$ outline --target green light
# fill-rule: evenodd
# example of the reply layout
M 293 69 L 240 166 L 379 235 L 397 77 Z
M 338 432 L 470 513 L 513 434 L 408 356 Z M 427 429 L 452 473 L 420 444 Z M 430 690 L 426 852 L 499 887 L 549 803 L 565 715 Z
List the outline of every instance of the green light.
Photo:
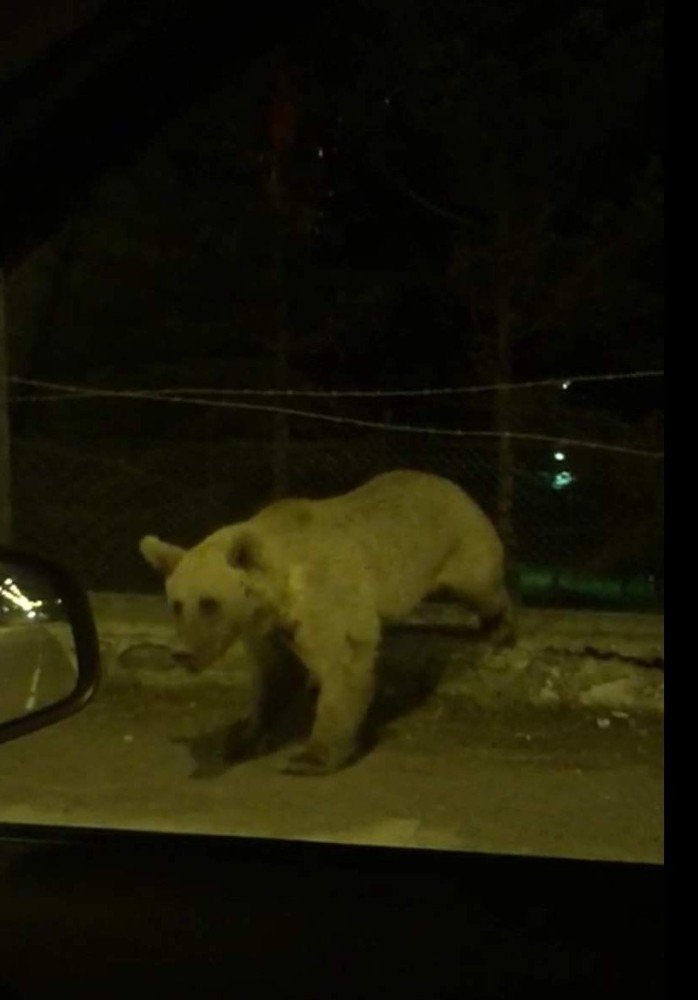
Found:
M 564 469 L 553 477 L 552 486 L 554 490 L 561 490 L 568 486 L 573 482 L 574 478 L 570 472 Z

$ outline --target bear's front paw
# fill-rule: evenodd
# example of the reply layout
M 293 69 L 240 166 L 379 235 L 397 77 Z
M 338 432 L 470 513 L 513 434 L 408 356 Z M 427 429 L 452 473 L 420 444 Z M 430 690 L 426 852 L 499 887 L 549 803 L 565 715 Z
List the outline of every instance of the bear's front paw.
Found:
M 333 773 L 341 769 L 349 763 L 354 755 L 352 747 L 327 747 L 317 743 L 309 742 L 297 752 L 290 757 L 283 769 L 283 773 L 301 775 L 319 775 Z

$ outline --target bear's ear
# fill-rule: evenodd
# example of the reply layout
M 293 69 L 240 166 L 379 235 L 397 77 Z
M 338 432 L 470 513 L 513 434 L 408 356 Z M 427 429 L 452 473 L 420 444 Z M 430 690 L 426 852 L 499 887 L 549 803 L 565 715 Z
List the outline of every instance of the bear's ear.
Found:
M 236 537 L 231 544 L 227 554 L 227 560 L 230 565 L 238 569 L 249 570 L 261 568 L 262 563 L 261 544 L 258 538 L 248 533 Z
M 169 576 L 177 566 L 185 553 L 184 549 L 178 546 L 164 542 L 155 536 L 149 536 L 142 538 L 139 544 L 139 548 L 142 555 L 151 566 L 165 577 Z

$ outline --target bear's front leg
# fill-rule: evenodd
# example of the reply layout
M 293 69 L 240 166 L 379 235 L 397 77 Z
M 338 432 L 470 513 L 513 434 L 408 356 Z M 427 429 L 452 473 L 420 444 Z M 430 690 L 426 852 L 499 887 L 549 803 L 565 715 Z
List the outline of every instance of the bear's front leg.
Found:
M 249 715 L 238 728 L 234 741 L 247 756 L 251 753 L 258 755 L 274 749 L 280 735 L 277 731 L 284 712 L 302 681 L 302 667 L 274 633 L 260 636 L 246 637 L 245 641 L 251 661 L 252 677 L 251 706 Z
M 355 643 L 348 639 L 334 662 L 315 665 L 308 664 L 313 674 L 321 679 L 314 723 L 309 739 L 301 749 L 290 757 L 284 769 L 287 774 L 315 775 L 332 773 L 352 762 L 358 751 L 361 732 L 374 691 L 374 678 L 375 646 Z

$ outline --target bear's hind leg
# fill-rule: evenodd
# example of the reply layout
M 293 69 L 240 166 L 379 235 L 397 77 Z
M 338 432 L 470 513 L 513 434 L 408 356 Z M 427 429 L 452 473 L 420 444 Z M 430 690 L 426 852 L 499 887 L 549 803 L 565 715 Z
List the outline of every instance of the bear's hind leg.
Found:
M 461 566 L 455 558 L 443 569 L 436 585 L 465 606 L 468 610 L 476 613 L 480 619 L 482 634 L 496 647 L 513 646 L 516 641 L 516 621 L 510 596 L 503 582 L 493 583 L 490 577 L 483 575 L 478 579 L 473 571 L 473 565 L 466 563 Z
M 489 615 L 481 614 L 482 630 L 483 634 L 495 648 L 513 647 L 517 640 L 517 628 L 516 619 L 511 599 L 508 593 L 504 591 L 500 605 L 497 611 Z

